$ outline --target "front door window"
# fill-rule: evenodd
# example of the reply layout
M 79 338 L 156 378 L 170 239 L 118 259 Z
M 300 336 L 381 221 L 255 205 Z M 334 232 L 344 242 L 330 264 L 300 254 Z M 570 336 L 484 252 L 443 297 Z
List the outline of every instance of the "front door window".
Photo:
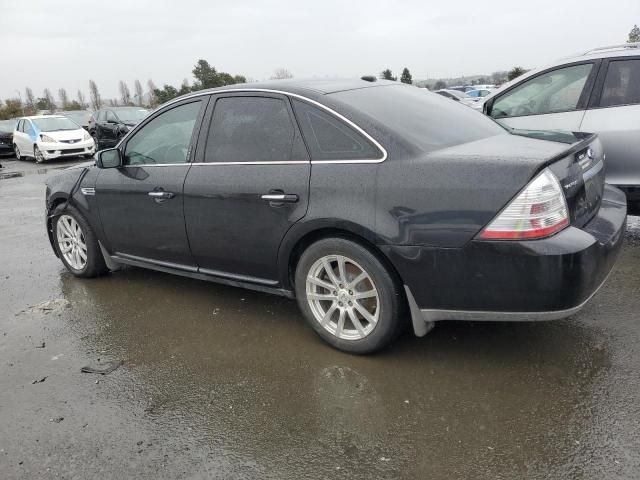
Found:
M 181 105 L 164 112 L 147 123 L 128 140 L 124 153 L 124 165 L 169 164 L 187 163 L 189 150 L 192 140 L 194 126 L 198 117 L 202 103 L 201 99 L 193 102 Z
M 523 116 L 548 114 L 574 111 L 578 109 L 578 105 L 587 80 L 593 68 L 593 64 L 589 63 L 561 68 L 536 76 L 524 82 L 505 94 L 497 98 L 492 106 L 490 116 L 496 119 Z

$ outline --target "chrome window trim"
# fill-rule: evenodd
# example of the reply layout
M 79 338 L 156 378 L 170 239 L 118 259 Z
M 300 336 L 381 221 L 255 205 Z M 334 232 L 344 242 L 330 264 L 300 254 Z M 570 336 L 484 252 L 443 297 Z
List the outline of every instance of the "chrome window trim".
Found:
M 359 126 L 331 108 L 302 95 L 284 91 L 271 89 L 249 88 L 235 89 L 212 90 L 199 92 L 195 94 L 183 97 L 179 97 L 164 104 L 162 108 L 169 106 L 175 103 L 202 96 L 229 93 L 241 93 L 245 92 L 254 93 L 268 93 L 277 94 L 300 99 L 324 110 L 335 116 L 347 124 L 374 144 L 383 154 L 381 158 L 377 159 L 358 159 L 312 160 L 310 164 L 329 164 L 333 163 L 346 164 L 361 164 L 382 163 L 388 158 L 388 152 L 378 141 Z M 253 164 L 257 165 L 268 164 L 289 164 L 292 162 L 211 162 L 207 163 L 203 162 L 192 162 L 191 165 L 199 165 L 203 164 L 212 165 L 230 165 Z M 130 135 L 128 134 L 138 129 L 133 129 L 128 132 L 123 141 Z M 301 163 L 309 163 L 305 161 Z

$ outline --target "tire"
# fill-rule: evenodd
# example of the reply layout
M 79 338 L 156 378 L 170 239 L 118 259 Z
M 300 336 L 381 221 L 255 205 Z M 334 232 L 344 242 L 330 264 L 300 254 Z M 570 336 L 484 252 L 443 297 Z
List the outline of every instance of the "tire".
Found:
M 96 152 L 100 150 L 100 144 L 98 139 L 95 133 L 95 131 L 92 135 L 93 141 L 94 139 L 95 146 L 95 150 Z
M 20 151 L 18 145 L 14 143 L 13 145 L 15 157 L 16 157 L 16 160 L 20 160 L 22 159 Z
M 34 145 L 34 156 L 35 162 L 39 164 L 44 162 L 44 158 L 41 152 L 37 146 L 38 145 Z
M 298 263 L 295 274 L 295 290 L 299 306 L 309 324 L 320 337 L 336 349 L 355 354 L 365 354 L 374 352 L 390 344 L 401 331 L 401 321 L 405 303 L 401 289 L 393 274 L 371 251 L 357 243 L 343 238 L 327 238 L 314 243 L 305 250 Z M 327 269 L 327 265 L 333 272 L 333 280 Z M 357 281 L 363 274 L 367 277 Z M 340 262 L 344 265 L 341 273 Z M 340 324 L 343 316 L 342 329 Z
M 54 213 L 55 217 L 52 223 L 53 237 L 55 248 L 58 255 L 67 269 L 74 275 L 78 277 L 89 278 L 95 277 L 109 272 L 98 243 L 97 237 L 87 221 L 75 207 L 70 205 L 63 211 L 60 205 Z M 71 254 L 66 254 L 62 249 L 72 245 L 82 250 L 82 241 L 87 249 L 83 250 L 86 257 L 83 262 L 81 253 L 78 258 Z M 76 242 L 72 241 L 74 237 L 69 234 L 69 227 L 74 226 L 73 221 L 80 228 L 80 235 L 75 237 Z M 64 223 L 60 227 L 60 233 L 58 227 L 61 221 Z M 79 263 L 74 263 L 77 258 L 81 259 Z M 70 240 L 63 241 L 64 237 Z M 67 221 L 72 218 L 72 222 Z M 75 231 L 71 228 L 72 233 Z

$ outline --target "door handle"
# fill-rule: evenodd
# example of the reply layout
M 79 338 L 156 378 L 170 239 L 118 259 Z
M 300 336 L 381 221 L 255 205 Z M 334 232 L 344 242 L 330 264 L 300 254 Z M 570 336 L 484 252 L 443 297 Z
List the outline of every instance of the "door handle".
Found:
M 261 195 L 261 199 L 271 202 L 278 203 L 284 203 L 282 202 L 290 203 L 294 203 L 298 201 L 298 195 L 294 194 L 274 193 L 269 194 Z
M 152 197 L 156 199 L 170 199 L 174 197 L 176 195 L 172 192 L 158 191 L 150 191 L 152 192 L 148 192 L 148 196 Z

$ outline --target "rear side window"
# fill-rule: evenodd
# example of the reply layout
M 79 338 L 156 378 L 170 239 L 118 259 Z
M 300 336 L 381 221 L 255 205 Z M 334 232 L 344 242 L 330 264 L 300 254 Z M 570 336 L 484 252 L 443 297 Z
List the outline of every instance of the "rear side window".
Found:
M 640 104 L 640 59 L 626 60 L 613 61 L 609 63 L 601 98 L 600 103 L 600 107 L 609 107 L 623 105 Z
M 291 160 L 295 136 L 295 128 L 285 101 L 277 98 L 257 97 L 228 97 L 218 99 L 215 104 L 213 116 L 208 134 L 205 155 L 205 162 L 278 162 Z
M 490 119 L 478 112 L 460 103 L 430 92 L 426 89 L 413 86 L 394 85 L 364 88 L 333 93 L 331 96 L 368 115 L 402 138 L 423 151 L 428 152 L 489 137 L 499 134 L 506 134 L 506 130 Z
M 314 106 L 302 101 L 294 100 L 293 104 L 305 139 L 311 155 L 312 160 L 369 160 L 382 158 L 383 153 L 358 132 L 341 120 L 326 112 Z

